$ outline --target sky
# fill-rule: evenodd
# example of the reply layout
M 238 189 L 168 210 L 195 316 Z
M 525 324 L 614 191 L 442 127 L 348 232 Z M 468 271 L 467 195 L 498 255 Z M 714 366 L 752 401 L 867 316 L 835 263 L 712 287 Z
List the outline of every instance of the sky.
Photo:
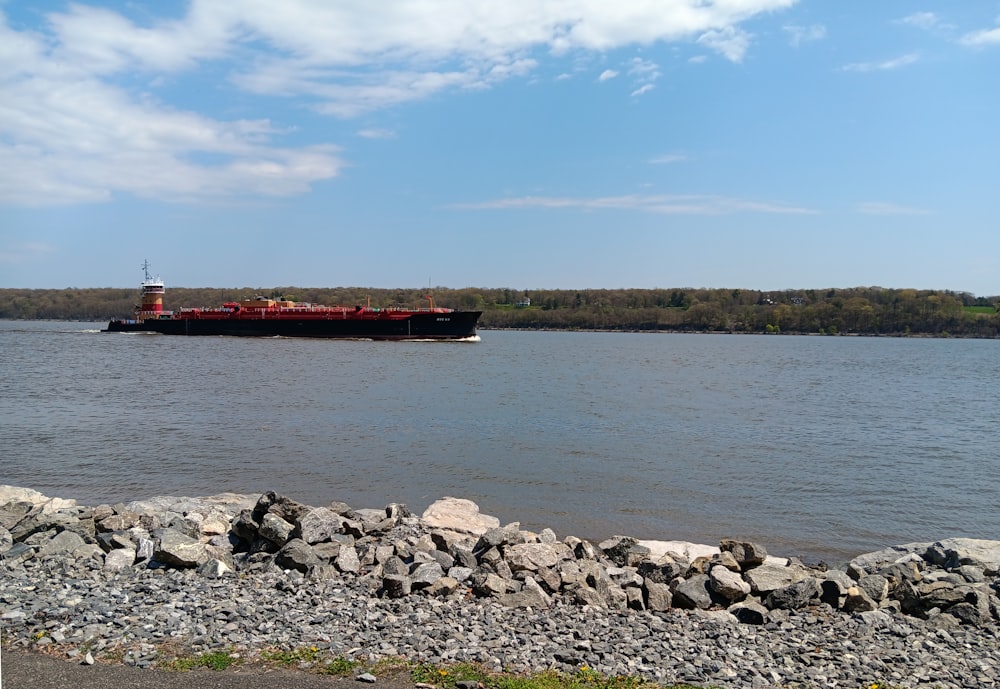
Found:
M 956 290 L 982 296 L 1000 295 L 1000 0 L 399 0 L 83 1 L 0 0 L 0 288 L 137 287 L 146 259 L 168 287 L 498 287 L 542 289 L 707 287 L 770 290 L 865 286 Z

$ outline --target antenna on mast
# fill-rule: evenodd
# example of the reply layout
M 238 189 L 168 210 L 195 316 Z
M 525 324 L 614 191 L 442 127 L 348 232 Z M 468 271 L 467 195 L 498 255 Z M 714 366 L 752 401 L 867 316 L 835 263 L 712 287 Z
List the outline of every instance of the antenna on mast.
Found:
M 149 272 L 149 266 L 148 259 L 144 259 L 144 262 L 141 267 L 143 268 L 146 282 L 151 280 L 151 276 Z

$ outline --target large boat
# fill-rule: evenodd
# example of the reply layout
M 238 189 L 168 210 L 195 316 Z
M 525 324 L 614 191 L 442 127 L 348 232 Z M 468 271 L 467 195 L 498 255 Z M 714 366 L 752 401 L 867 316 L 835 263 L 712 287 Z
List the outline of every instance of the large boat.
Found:
M 374 308 L 368 305 L 342 306 L 327 306 L 296 302 L 280 298 L 257 297 L 224 303 L 219 308 L 183 308 L 178 311 L 163 311 L 164 282 L 158 277 L 150 277 L 148 261 L 143 264 L 145 278 L 141 285 L 141 302 L 136 308 L 134 318 L 111 320 L 104 332 L 134 333 L 147 332 L 175 335 L 225 335 L 229 336 L 339 338 L 386 340 L 459 340 L 476 338 L 476 326 L 482 311 L 462 311 L 434 306 L 431 297 L 427 308 Z

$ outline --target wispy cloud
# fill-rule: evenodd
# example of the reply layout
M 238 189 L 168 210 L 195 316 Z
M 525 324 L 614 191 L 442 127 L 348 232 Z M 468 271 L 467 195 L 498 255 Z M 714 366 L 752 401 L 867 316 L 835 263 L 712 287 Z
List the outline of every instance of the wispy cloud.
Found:
M 450 208 L 464 210 L 507 210 L 536 208 L 541 209 L 571 209 L 592 211 L 609 209 L 628 210 L 658 214 L 705 215 L 724 215 L 741 213 L 794 214 L 798 215 L 817 214 L 817 210 L 777 203 L 708 195 L 625 195 L 587 198 L 530 196 L 507 198 L 476 203 L 452 204 Z
M 687 161 L 689 156 L 679 153 L 672 153 L 670 154 L 666 154 L 654 157 L 648 161 L 651 164 L 669 164 Z
M 889 60 L 878 62 L 867 62 L 847 64 L 840 68 L 840 71 L 853 72 L 866 72 L 895 70 L 918 62 L 920 58 L 919 53 L 909 53 L 902 56 Z
M 21 264 L 56 252 L 56 247 L 47 243 L 35 242 L 24 242 L 22 243 L 15 243 L 6 247 L 0 248 L 0 263 L 7 264 Z
M 794 47 L 798 47 L 804 43 L 822 40 L 826 35 L 826 27 L 818 24 L 809 26 L 787 25 L 781 28 L 790 35 L 790 44 Z
M 617 71 L 610 69 L 606 69 L 599 75 L 598 80 L 600 82 L 608 81 L 617 77 L 619 73 Z
M 392 130 L 373 128 L 367 128 L 358 131 L 357 134 L 360 137 L 370 139 L 392 139 L 396 137 L 396 133 Z
M 857 211 L 863 214 L 888 216 L 892 215 L 905 216 L 910 216 L 929 215 L 929 210 L 904 206 L 887 202 L 864 202 L 857 205 Z
M 960 40 L 961 43 L 968 46 L 983 46 L 1000 44 L 1000 26 L 992 29 L 985 29 L 972 32 L 965 34 Z
M 730 61 L 738 63 L 742 61 L 748 49 L 752 35 L 736 26 L 728 26 L 721 29 L 712 29 L 703 33 L 698 37 L 697 42 L 721 54 Z
M 915 27 L 927 30 L 936 26 L 940 22 L 935 13 L 926 11 L 920 11 L 909 15 L 898 20 L 898 23 Z

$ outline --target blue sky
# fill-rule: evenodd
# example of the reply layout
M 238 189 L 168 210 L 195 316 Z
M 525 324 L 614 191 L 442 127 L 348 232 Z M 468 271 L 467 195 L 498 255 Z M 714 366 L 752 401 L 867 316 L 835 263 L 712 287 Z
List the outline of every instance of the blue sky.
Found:
M 581 288 L 719 287 L 767 290 L 863 286 L 952 289 L 984 296 L 1000 295 L 1000 2 L 993 0 L 615 0 L 431 0 L 80 2 L 0 1 L 0 288 L 129 287 L 138 284 L 145 258 L 170 287 L 303 286 Z

